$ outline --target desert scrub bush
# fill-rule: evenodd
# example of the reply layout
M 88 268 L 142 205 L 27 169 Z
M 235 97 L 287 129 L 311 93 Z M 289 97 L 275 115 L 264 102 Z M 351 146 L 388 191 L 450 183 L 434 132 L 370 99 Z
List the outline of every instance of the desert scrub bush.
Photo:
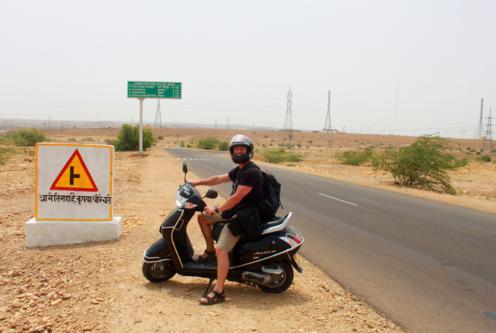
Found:
M 11 138 L 7 135 L 0 135 L 0 144 L 8 145 L 12 145 L 13 143 Z
M 477 159 L 483 162 L 491 162 L 492 159 L 491 156 L 487 155 L 483 155 L 481 156 Z
M 366 148 L 361 150 L 355 151 L 345 151 L 337 155 L 337 158 L 341 163 L 349 165 L 354 165 L 356 166 L 361 165 L 367 162 L 372 160 L 374 153 L 373 149 L 369 148 Z
M 158 140 L 163 140 L 164 138 L 164 136 L 160 135 L 156 138 L 158 138 Z
M 121 128 L 117 140 L 113 141 L 116 151 L 137 151 L 139 148 L 139 126 L 135 126 L 127 124 L 124 124 Z M 154 142 L 152 131 L 148 128 L 143 128 L 143 150 L 145 150 L 150 147 L 151 147 Z
M 302 157 L 300 155 L 291 153 L 283 149 L 270 149 L 262 152 L 262 155 L 265 160 L 270 163 L 275 163 L 275 164 L 287 162 L 298 162 L 302 161 Z
M 456 168 L 460 164 L 452 155 L 445 152 L 447 147 L 446 140 L 439 137 L 424 136 L 419 138 L 412 145 L 395 150 L 389 150 L 383 158 L 382 167 L 391 173 L 397 184 L 404 186 L 432 191 L 441 193 L 456 194 L 456 190 L 452 187 L 447 170 Z
M 16 151 L 12 148 L 8 147 L 0 147 L 0 165 L 3 165 L 8 157 L 10 155 L 14 153 Z
M 227 141 L 223 141 L 218 144 L 218 150 L 221 151 L 227 151 L 229 148 L 229 142 Z
M 219 141 L 215 138 L 207 138 L 203 139 L 200 139 L 197 144 L 197 148 L 208 150 L 211 150 L 216 148 L 219 143 Z
M 46 141 L 46 137 L 44 133 L 34 128 L 29 128 L 27 129 L 23 129 L 9 133 L 8 136 L 17 146 L 35 146 L 36 143 Z

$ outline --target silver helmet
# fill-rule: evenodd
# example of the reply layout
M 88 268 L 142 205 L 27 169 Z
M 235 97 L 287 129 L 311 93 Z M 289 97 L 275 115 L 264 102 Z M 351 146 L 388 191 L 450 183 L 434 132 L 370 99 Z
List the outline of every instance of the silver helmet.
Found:
M 253 156 L 254 146 L 250 138 L 242 134 L 238 134 L 233 137 L 230 142 L 229 147 L 230 155 L 233 162 L 237 164 L 241 163 L 245 163 L 249 161 Z M 247 152 L 242 155 L 234 155 L 234 146 L 243 146 L 247 147 Z

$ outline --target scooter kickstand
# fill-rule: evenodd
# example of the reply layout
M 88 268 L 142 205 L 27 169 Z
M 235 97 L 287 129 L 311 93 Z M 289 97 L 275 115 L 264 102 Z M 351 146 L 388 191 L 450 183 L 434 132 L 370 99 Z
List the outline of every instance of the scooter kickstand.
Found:
M 209 283 L 203 295 L 203 297 L 207 297 L 207 296 L 209 293 L 214 280 L 216 279 L 212 278 L 209 278 Z

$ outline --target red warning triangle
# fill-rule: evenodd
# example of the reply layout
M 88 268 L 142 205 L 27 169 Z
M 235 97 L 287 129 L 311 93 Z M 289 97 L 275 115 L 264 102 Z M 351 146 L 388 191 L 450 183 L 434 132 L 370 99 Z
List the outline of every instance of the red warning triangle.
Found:
M 76 149 L 66 163 L 58 175 L 49 190 L 79 191 L 87 191 L 94 192 L 98 191 L 95 183 L 78 149 Z

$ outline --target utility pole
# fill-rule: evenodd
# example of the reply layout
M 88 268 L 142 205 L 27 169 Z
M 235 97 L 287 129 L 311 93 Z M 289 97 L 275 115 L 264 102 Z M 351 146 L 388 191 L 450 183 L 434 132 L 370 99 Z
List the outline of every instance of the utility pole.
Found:
M 394 123 L 394 131 L 393 135 L 397 135 L 397 125 L 398 107 L 398 103 L 399 87 L 398 82 L 396 82 L 395 93 L 395 106 Z
M 326 113 L 326 116 L 324 128 L 323 130 L 329 133 L 330 130 L 332 132 L 331 120 L 330 109 L 331 91 L 330 89 L 328 92 L 327 115 Z
M 479 121 L 477 129 L 476 138 L 480 139 L 481 138 L 483 137 L 483 113 L 484 99 L 482 98 L 481 97 L 480 114 Z
M 489 115 L 487 118 L 487 123 L 486 132 L 484 138 L 484 148 L 486 147 L 486 143 L 487 144 L 490 151 L 493 149 L 492 134 L 492 111 L 490 107 L 489 111 Z
M 284 126 L 284 130 L 288 132 L 289 145 L 290 149 L 292 146 L 293 134 L 292 109 L 292 96 L 291 87 L 289 87 L 289 90 L 287 94 L 287 103 L 285 121 Z
M 155 118 L 154 125 L 155 128 L 162 128 L 162 124 L 161 113 L 160 99 L 157 99 L 157 106 Z

